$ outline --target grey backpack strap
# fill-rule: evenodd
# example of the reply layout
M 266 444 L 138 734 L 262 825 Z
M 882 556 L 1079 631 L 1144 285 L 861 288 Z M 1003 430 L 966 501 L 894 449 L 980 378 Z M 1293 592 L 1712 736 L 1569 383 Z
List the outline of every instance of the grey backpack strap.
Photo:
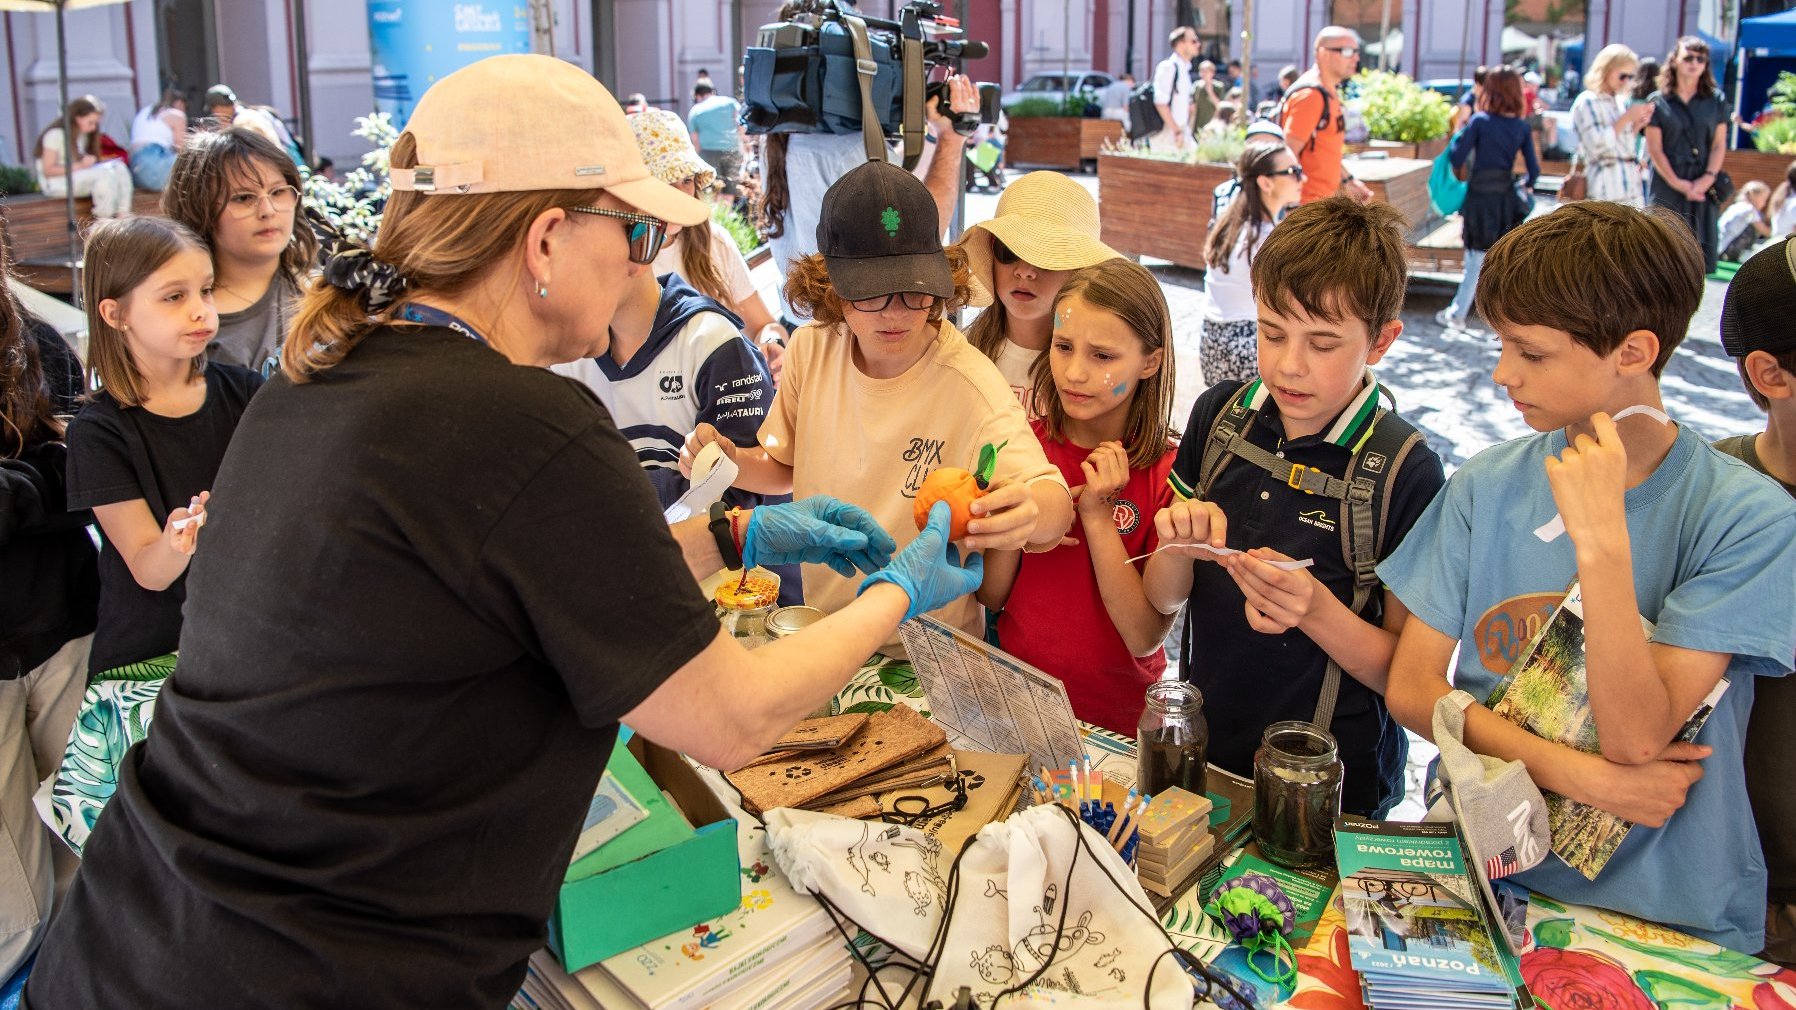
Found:
M 1195 487 L 1196 496 L 1200 499 L 1206 498 L 1215 478 L 1227 464 L 1231 456 L 1237 453 L 1237 447 L 1246 444 L 1241 436 L 1251 425 L 1258 412 L 1245 406 L 1248 391 L 1253 387 L 1251 382 L 1238 389 L 1213 420 L 1206 437 Z
M 869 161 L 881 162 L 888 159 L 882 127 L 872 97 L 873 83 L 879 69 L 873 58 L 865 22 L 860 17 L 844 12 L 841 18 L 850 36 L 857 66 L 857 77 L 861 99 L 861 111 L 866 155 Z
M 1374 598 L 1381 584 L 1375 569 L 1382 556 L 1389 511 L 1389 489 L 1412 449 L 1423 441 L 1422 434 L 1396 414 L 1379 407 L 1374 416 L 1371 428 L 1357 445 L 1347 467 L 1340 525 L 1343 557 L 1353 574 L 1353 594 L 1349 609 L 1356 615 L 1372 621 L 1383 613 Z M 1331 723 L 1343 672 L 1339 664 L 1330 658 L 1312 723 L 1326 729 Z

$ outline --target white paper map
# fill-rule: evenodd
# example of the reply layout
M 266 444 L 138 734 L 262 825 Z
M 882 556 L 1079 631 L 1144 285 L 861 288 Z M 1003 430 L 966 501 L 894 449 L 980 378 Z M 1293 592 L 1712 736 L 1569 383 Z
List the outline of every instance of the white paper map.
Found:
M 1084 745 L 1062 682 L 1008 654 L 926 615 L 900 625 L 900 635 L 913 667 L 928 698 L 932 718 L 951 733 L 967 739 L 977 749 L 996 753 L 1029 754 L 1031 767 L 1062 768 L 1085 757 Z

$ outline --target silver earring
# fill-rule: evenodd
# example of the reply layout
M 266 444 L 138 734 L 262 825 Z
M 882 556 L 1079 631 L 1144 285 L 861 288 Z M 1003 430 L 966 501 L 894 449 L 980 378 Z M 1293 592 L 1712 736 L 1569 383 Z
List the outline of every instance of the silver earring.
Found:
M 547 283 L 538 282 L 536 294 L 541 299 L 546 299 L 549 294 Z

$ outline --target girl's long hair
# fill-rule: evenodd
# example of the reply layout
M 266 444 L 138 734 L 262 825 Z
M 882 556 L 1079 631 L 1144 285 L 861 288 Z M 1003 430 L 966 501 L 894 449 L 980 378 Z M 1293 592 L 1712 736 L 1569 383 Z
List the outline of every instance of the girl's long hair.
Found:
M 521 274 L 523 265 L 516 255 L 534 218 L 550 209 L 589 206 L 598 196 L 594 189 L 574 189 L 435 196 L 413 191 L 394 191 L 388 199 L 371 256 L 398 269 L 409 285 L 405 293 L 377 314 L 371 316 L 356 293 L 331 286 L 321 278 L 312 281 L 282 347 L 282 370 L 293 382 L 306 382 L 340 362 L 368 333 L 391 322 L 418 294 L 454 295 L 466 291 L 507 260 L 515 260 L 509 268 Z M 418 163 L 415 136 L 403 132 L 389 152 L 393 168 L 412 168 Z
M 304 182 L 290 156 L 263 137 L 239 126 L 190 134 L 177 156 L 159 204 L 164 215 L 185 226 L 211 246 L 219 219 L 232 195 L 247 188 L 260 191 L 258 164 L 278 172 L 284 183 L 304 194 Z M 294 206 L 293 238 L 280 259 L 280 273 L 294 288 L 300 287 L 316 261 L 318 243 L 302 212 L 302 202 Z
M 1162 351 L 1161 368 L 1137 386 L 1127 412 L 1123 441 L 1131 469 L 1146 469 L 1160 459 L 1179 434 L 1170 423 L 1173 396 L 1176 388 L 1172 326 L 1169 309 L 1157 281 L 1147 269 L 1128 259 L 1114 258 L 1074 273 L 1065 283 L 1054 301 L 1056 311 L 1065 300 L 1078 296 L 1093 307 L 1117 316 L 1140 340 L 1145 354 Z M 1042 412 L 1049 437 L 1064 442 L 1067 417 L 1052 375 L 1051 350 L 1036 360 L 1032 372 L 1034 402 Z
M 0 247 L 0 458 L 17 458 L 35 444 L 60 438 L 64 430 L 50 399 L 35 341 L 30 337 L 21 309 L 5 279 L 9 272 L 5 250 Z
M 713 231 L 717 226 L 710 220 L 699 225 L 683 228 L 676 239 L 679 251 L 680 275 L 698 291 L 734 311 L 736 297 L 729 290 L 721 269 L 713 255 Z
M 1230 257 L 1243 233 L 1247 235 L 1251 261 L 1252 252 L 1258 245 L 1261 233 L 1273 223 L 1257 180 L 1275 171 L 1278 155 L 1288 150 L 1283 143 L 1259 143 L 1248 144 L 1237 160 L 1236 167 L 1239 188 L 1222 215 L 1212 223 L 1205 249 L 1205 258 L 1209 268 L 1228 273 Z
M 32 153 L 34 159 L 40 158 L 44 152 L 44 138 L 52 129 L 72 130 L 76 120 L 91 113 L 104 111 L 97 99 L 92 96 L 81 96 L 71 101 L 64 115 L 51 123 L 37 136 Z M 100 130 L 97 126 L 94 131 L 84 138 L 76 137 L 75 147 L 78 153 L 97 155 Z
M 101 311 L 101 302 L 110 299 L 124 303 L 140 285 L 176 255 L 189 249 L 208 254 L 207 245 L 191 230 L 172 220 L 149 215 L 98 222 L 88 236 L 84 256 L 83 294 L 89 328 L 88 383 L 91 389 L 96 385 L 123 407 L 138 406 L 144 401 L 143 378 L 123 332 L 107 323 Z M 203 375 L 206 356 L 199 353 L 190 361 L 189 380 Z

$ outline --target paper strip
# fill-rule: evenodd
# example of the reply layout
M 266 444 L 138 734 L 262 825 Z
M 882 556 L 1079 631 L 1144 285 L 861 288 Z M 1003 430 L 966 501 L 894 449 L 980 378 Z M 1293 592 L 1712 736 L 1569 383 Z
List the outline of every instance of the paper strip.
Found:
M 1630 416 L 1644 415 L 1664 424 L 1672 423 L 1668 414 L 1657 408 L 1644 404 L 1636 404 L 1617 412 L 1612 419 L 1617 422 Z M 1534 531 L 1534 535 L 1544 542 L 1552 542 L 1566 533 L 1563 517 L 1557 513 L 1549 521 L 1543 524 Z
M 1240 550 L 1229 548 L 1218 548 L 1202 543 L 1168 543 L 1160 545 L 1154 552 L 1127 559 L 1127 563 L 1132 563 L 1169 548 L 1180 547 L 1192 547 L 1219 557 L 1246 553 Z M 1295 571 L 1314 566 L 1313 558 L 1289 561 L 1266 561 L 1273 567 L 1288 571 Z
M 740 471 L 736 463 L 718 450 L 715 464 L 705 473 L 701 467 L 707 453 L 703 450 L 695 461 L 694 476 L 698 478 L 685 494 L 664 510 L 664 518 L 671 524 L 705 513 L 733 484 Z M 706 446 L 707 452 L 714 446 Z

